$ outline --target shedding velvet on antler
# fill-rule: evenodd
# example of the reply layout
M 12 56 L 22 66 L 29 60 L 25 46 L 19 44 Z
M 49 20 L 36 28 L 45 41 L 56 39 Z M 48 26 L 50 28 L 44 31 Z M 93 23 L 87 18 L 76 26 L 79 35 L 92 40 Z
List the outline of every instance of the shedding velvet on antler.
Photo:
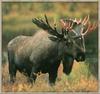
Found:
M 92 30 L 96 29 L 97 25 L 96 23 L 91 24 L 90 20 L 89 22 L 89 17 L 88 15 L 86 19 L 85 17 L 82 23 L 85 27 L 87 24 L 87 29 L 86 30 L 82 29 L 81 32 L 82 35 L 85 35 L 89 32 L 94 31 Z
M 77 35 L 78 35 L 77 32 L 72 28 L 76 25 L 81 25 L 82 27 L 80 32 L 82 36 L 86 35 L 87 33 L 93 31 L 95 28 L 96 30 L 97 24 L 96 23 L 92 24 L 91 23 L 89 20 L 89 15 L 87 16 L 82 20 L 80 18 L 79 20 L 75 18 L 76 19 L 69 19 L 65 20 L 61 19 L 60 21 L 63 28 L 67 30 L 65 31 L 69 31 L 67 32 L 71 31 L 75 33 Z M 86 30 L 86 28 L 87 28 L 87 29 Z

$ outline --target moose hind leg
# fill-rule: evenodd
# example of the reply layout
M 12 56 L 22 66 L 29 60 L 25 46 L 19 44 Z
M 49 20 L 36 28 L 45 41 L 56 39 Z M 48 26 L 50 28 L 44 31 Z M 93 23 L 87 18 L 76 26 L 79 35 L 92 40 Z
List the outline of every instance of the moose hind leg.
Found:
M 9 70 L 10 78 L 10 82 L 13 83 L 15 82 L 16 74 L 17 70 L 15 66 L 16 65 L 9 65 Z
M 17 69 L 14 62 L 14 60 L 13 56 L 14 58 L 13 54 L 12 54 L 8 52 L 8 56 L 9 66 L 9 72 L 10 78 L 10 82 L 13 83 L 15 82 L 16 73 Z
M 32 68 L 32 70 L 30 76 L 30 81 L 32 84 L 34 80 L 34 84 L 35 82 L 37 77 L 36 73 L 37 73 L 35 68 Z
M 27 72 L 28 75 L 26 76 L 28 76 L 27 81 L 27 82 L 32 84 L 33 82 L 34 80 L 34 83 L 36 79 L 36 75 L 35 75 L 31 72 Z

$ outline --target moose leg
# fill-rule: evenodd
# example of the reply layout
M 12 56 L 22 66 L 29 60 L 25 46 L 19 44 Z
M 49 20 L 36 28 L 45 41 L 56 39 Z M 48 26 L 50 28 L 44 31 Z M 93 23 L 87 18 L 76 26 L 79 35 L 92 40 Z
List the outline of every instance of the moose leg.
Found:
M 49 71 L 49 82 L 52 87 L 54 84 L 55 84 L 58 72 L 57 74 L 58 70 L 58 68 L 60 64 L 60 60 L 56 60 L 58 61 L 53 61 L 55 62 L 51 64 L 53 65 L 50 66 L 51 69 Z
M 32 84 L 34 80 L 34 83 L 37 77 L 36 73 L 37 73 L 35 68 L 32 68 L 32 70 L 30 76 L 30 81 Z
M 32 84 L 34 80 L 34 83 L 37 77 L 34 73 L 30 75 L 30 78 L 29 80 Z
M 57 73 L 51 72 L 49 74 L 49 82 L 51 86 L 54 85 L 57 77 Z
M 15 82 L 16 73 L 17 69 L 14 62 L 14 57 L 13 59 L 14 55 L 10 52 L 8 50 L 8 54 L 9 66 L 9 70 L 10 78 L 10 82 L 13 83 Z
M 16 71 L 17 71 L 16 67 L 13 63 L 13 66 L 12 64 L 10 65 L 9 63 L 9 70 L 10 78 L 10 82 L 13 83 L 15 82 L 16 75 Z

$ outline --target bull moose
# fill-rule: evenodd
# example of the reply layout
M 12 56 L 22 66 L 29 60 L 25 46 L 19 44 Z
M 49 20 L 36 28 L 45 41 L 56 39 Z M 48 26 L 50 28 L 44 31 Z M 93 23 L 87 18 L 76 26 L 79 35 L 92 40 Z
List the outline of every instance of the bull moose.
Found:
M 58 68 L 62 60 L 63 68 L 63 72 L 68 75 L 71 72 L 74 60 L 79 61 L 84 61 L 85 59 L 85 50 L 84 35 L 86 35 L 86 33 L 95 29 L 95 24 L 91 25 L 89 22 L 89 16 L 86 16 L 83 20 L 71 19 L 62 19 L 60 20 L 61 26 L 61 31 L 57 30 L 57 26 L 55 24 L 53 28 L 52 28 L 49 23 L 46 14 L 45 17 L 45 21 L 41 19 L 37 18 L 35 18 L 31 21 L 39 27 L 43 29 L 43 30 L 36 32 L 35 35 L 31 36 L 22 36 L 24 35 L 18 36 L 10 41 L 8 44 L 8 52 L 9 68 L 10 80 L 13 84 L 15 81 L 15 79 L 17 70 L 25 74 L 28 78 L 31 83 L 36 80 L 37 75 L 36 75 L 38 72 L 47 73 L 49 74 L 49 83 L 51 84 L 55 84 L 55 80 L 56 82 Z M 88 23 L 88 27 L 87 25 Z M 87 30 L 86 28 L 87 26 Z

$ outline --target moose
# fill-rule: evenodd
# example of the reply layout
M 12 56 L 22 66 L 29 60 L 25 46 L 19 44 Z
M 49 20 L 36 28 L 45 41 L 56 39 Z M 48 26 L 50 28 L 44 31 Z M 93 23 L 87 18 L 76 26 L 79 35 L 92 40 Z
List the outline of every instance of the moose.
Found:
M 56 81 L 58 68 L 62 60 L 63 68 L 63 72 L 67 75 L 69 75 L 72 69 L 73 64 L 74 60 L 78 61 L 84 61 L 85 59 L 85 42 L 84 37 L 89 31 L 93 31 L 95 29 L 96 25 L 94 24 L 90 24 L 89 20 L 89 16 L 86 16 L 83 20 L 71 19 L 62 19 L 60 20 L 61 26 L 61 31 L 57 30 L 57 26 L 55 24 L 53 28 L 52 28 L 48 21 L 48 19 L 46 15 L 45 16 L 45 22 L 43 19 L 37 18 L 32 19 L 32 22 L 39 27 L 43 29 L 44 30 L 38 31 L 34 34 L 36 35 L 31 36 L 27 36 L 21 35 L 16 37 L 9 42 L 7 47 L 9 64 L 9 68 L 10 82 L 13 83 L 15 82 L 16 74 L 17 70 L 27 76 L 29 81 L 32 83 L 35 82 L 38 73 L 40 72 L 49 74 L 49 82 L 52 86 L 53 83 L 54 85 Z

